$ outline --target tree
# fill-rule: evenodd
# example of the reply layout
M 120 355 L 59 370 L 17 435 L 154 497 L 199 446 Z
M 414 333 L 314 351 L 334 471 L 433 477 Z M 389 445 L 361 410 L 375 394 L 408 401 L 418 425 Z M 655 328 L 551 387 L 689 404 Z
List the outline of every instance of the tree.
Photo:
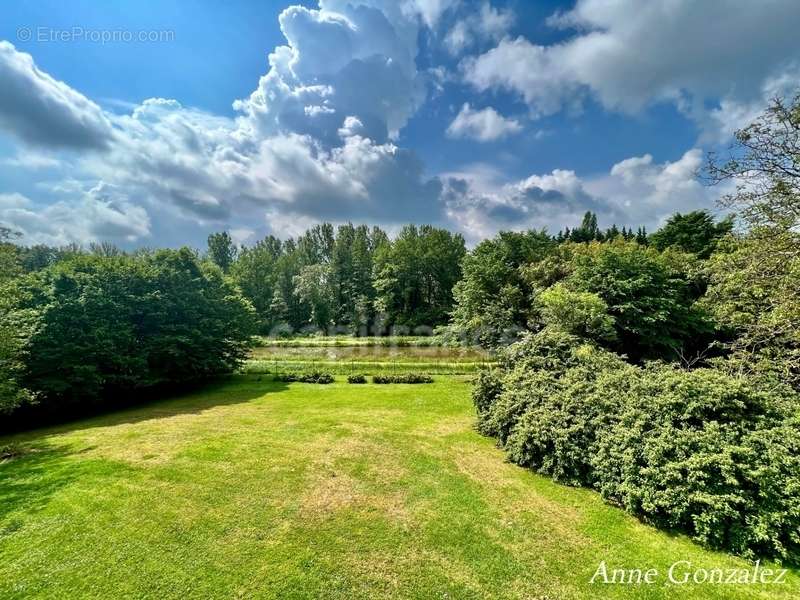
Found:
M 736 143 L 730 158 L 723 163 L 710 154 L 706 174 L 711 184 L 735 180 L 736 191 L 720 200 L 723 206 L 736 209 L 748 232 L 739 239 L 731 236 L 722 252 L 713 258 L 709 269 L 710 281 L 706 303 L 721 323 L 732 330 L 735 336 L 729 347 L 733 354 L 725 366 L 742 371 L 770 371 L 800 389 L 800 242 L 800 94 L 789 102 L 776 98 L 767 110 L 751 124 L 735 134 Z
M 254 246 L 242 249 L 236 261 L 230 268 L 229 273 L 244 295 L 254 305 L 259 321 L 259 328 L 262 333 L 269 333 L 277 324 L 286 320 L 288 308 L 284 300 L 281 314 L 276 314 L 272 308 L 276 293 L 280 295 L 279 283 L 280 275 L 280 262 L 284 252 L 284 245 L 277 237 L 269 236 L 257 242 Z
M 695 301 L 686 268 L 693 261 L 690 255 L 675 256 L 631 242 L 617 241 L 576 246 L 570 272 L 564 282 L 570 290 L 597 294 L 607 305 L 609 314 L 615 319 L 616 341 L 607 346 L 635 361 L 645 358 L 676 358 L 676 354 L 700 344 L 713 333 L 713 326 L 705 314 L 694 306 Z
M 669 247 L 675 247 L 685 252 L 690 252 L 704 259 L 709 257 L 715 248 L 718 241 L 733 230 L 733 218 L 727 218 L 716 224 L 713 217 L 705 210 L 691 212 L 687 214 L 676 213 L 670 217 L 662 228 L 649 236 L 649 243 L 659 250 L 664 250 Z
M 714 154 L 709 155 L 706 171 L 708 181 L 713 184 L 729 181 L 736 181 L 736 191 L 722 198 L 722 205 L 739 210 L 739 215 L 751 228 L 772 231 L 776 233 L 796 229 L 800 223 L 800 93 L 790 103 L 776 97 L 764 113 L 751 124 L 735 133 L 735 146 L 729 159 L 721 163 Z
M 598 223 L 596 214 L 588 210 L 583 217 L 580 227 L 573 229 L 569 239 L 574 242 L 587 242 L 602 239 L 602 234 L 598 227 Z
M 584 338 L 595 340 L 613 340 L 616 336 L 614 328 L 614 318 L 608 314 L 608 306 L 597 294 L 588 292 L 577 292 L 570 290 L 560 282 L 546 289 L 539 295 L 538 300 L 541 306 L 542 319 L 545 325 Z
M 249 352 L 254 310 L 225 279 L 219 267 L 198 263 L 194 253 L 186 248 L 176 251 L 166 250 L 134 256 L 82 255 L 14 280 L 10 296 L 11 300 L 3 312 L 3 323 L 16 332 L 27 332 L 12 349 L 18 364 L 16 382 L 36 397 L 38 403 L 50 411 L 112 401 L 117 397 L 131 397 L 136 391 L 164 384 L 177 384 L 229 372 L 238 367 Z
M 22 270 L 19 258 L 19 252 L 17 247 L 11 241 L 18 238 L 20 234 L 6 227 L 0 226 L 0 282 L 13 278 L 20 274 Z
M 466 252 L 464 239 L 461 235 L 427 225 L 419 227 L 407 224 L 393 242 L 380 247 L 376 253 L 374 283 L 377 295 L 376 306 L 379 311 L 385 313 L 391 325 L 398 325 L 412 329 L 423 326 L 432 328 L 445 323 L 453 305 L 453 287 L 461 277 L 461 261 Z
M 523 271 L 530 264 L 541 261 L 553 251 L 557 244 L 543 231 L 529 231 L 524 233 L 510 232 L 501 232 L 491 240 L 483 240 L 462 260 L 463 277 L 454 288 L 455 305 L 452 321 L 455 329 L 481 344 L 495 346 L 509 336 L 514 337 L 514 332 L 526 331 L 531 313 L 532 284 Z
M 24 347 L 35 326 L 35 315 L 30 310 L 19 314 L 15 320 L 9 318 L 10 314 L 19 300 L 18 291 L 14 286 L 7 282 L 0 284 L 0 414 L 12 412 L 21 405 L 34 401 L 34 395 L 22 384 L 22 377 L 24 370 Z
M 310 322 L 318 329 L 326 332 L 332 323 L 333 311 L 333 292 L 329 265 L 321 264 L 311 264 L 303 267 L 298 275 L 293 277 L 294 293 L 298 299 L 308 305 L 310 309 Z
M 237 254 L 237 250 L 230 236 L 226 231 L 219 233 L 214 233 L 208 236 L 208 247 L 207 254 L 209 259 L 227 273 L 236 259 Z

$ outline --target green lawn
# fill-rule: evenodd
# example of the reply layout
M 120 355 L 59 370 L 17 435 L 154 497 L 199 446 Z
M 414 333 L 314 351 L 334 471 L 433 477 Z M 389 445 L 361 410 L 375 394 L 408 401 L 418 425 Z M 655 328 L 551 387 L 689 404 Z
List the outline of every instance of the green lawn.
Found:
M 674 561 L 687 560 L 700 567 L 748 566 L 746 562 L 703 550 L 682 537 L 659 532 L 607 505 L 592 491 L 566 487 L 504 462 L 502 451 L 473 431 L 468 382 L 462 378 L 438 377 L 435 385 L 335 385 L 281 384 L 241 376 L 198 393 L 123 412 L 0 440 L 17 444 L 25 453 L 0 462 L 0 598 L 494 598 L 800 598 L 800 577 L 793 571 L 786 585 L 707 585 L 665 586 L 663 577 L 652 586 L 607 586 L 587 583 L 602 559 L 612 568 L 657 568 L 662 574 Z

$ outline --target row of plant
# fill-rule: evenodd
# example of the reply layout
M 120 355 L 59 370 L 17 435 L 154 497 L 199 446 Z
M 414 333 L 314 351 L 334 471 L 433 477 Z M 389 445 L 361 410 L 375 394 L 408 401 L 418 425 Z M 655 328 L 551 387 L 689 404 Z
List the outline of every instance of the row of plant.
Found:
M 280 382 L 298 382 L 318 384 L 329 384 L 334 383 L 335 377 L 331 373 L 315 371 L 307 372 L 284 373 L 275 375 L 273 380 Z M 433 379 L 430 375 L 415 373 L 410 373 L 406 374 L 380 375 L 373 376 L 372 380 L 374 384 L 414 384 L 433 383 Z M 348 384 L 366 384 L 368 381 L 367 376 L 362 374 L 352 374 L 347 377 Z
M 547 328 L 506 349 L 499 367 L 480 374 L 473 392 L 480 432 L 497 438 L 510 460 L 568 484 L 594 488 L 611 502 L 657 526 L 684 531 L 700 543 L 749 557 L 764 556 L 797 563 L 800 559 L 800 397 L 790 386 L 752 376 L 735 376 L 714 368 L 688 370 L 661 363 L 636 366 L 586 340 Z

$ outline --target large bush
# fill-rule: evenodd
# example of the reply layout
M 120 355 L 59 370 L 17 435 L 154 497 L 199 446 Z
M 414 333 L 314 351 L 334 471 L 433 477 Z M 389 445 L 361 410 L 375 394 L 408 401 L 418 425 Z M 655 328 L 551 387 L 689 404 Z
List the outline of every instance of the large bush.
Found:
M 746 555 L 763 555 L 797 562 L 800 558 L 800 399 L 787 387 L 763 388 L 754 380 L 709 369 L 681 370 L 665 365 L 632 366 L 611 353 L 562 333 L 545 330 L 509 348 L 499 369 L 480 375 L 474 394 L 480 431 L 498 438 L 511 460 L 566 483 L 594 487 L 612 502 L 656 525 L 685 531 L 704 544 Z
M 3 322 L 14 331 L 27 332 L 24 338 L 15 340 L 16 380 L 44 409 L 56 410 L 71 405 L 99 404 L 147 388 L 200 379 L 234 370 L 246 356 L 253 323 L 252 308 L 224 278 L 219 268 L 199 263 L 188 249 L 135 256 L 108 257 L 83 255 L 17 279 L 5 295 Z

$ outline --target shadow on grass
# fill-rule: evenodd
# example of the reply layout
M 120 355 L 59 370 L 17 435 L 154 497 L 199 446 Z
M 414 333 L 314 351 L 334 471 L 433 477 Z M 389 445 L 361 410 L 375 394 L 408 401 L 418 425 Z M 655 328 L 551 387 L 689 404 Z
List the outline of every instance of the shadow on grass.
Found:
M 22 521 L 14 518 L 7 519 L 8 515 L 21 510 L 27 513 L 37 512 L 46 506 L 49 498 L 60 489 L 81 478 L 97 474 L 98 470 L 94 463 L 104 461 L 69 461 L 68 457 L 82 453 L 89 450 L 73 451 L 48 445 L 39 445 L 33 444 L 15 444 L 15 452 L 0 461 L 0 539 L 13 533 L 22 526 Z
M 139 397 L 113 398 L 103 405 L 84 408 L 71 413 L 39 414 L 34 411 L 18 419 L 0 425 L 0 434 L 7 436 L 7 440 L 0 439 L 0 445 L 20 439 L 32 441 L 38 437 L 93 428 L 135 423 L 185 414 L 198 414 L 215 407 L 248 402 L 263 395 L 287 389 L 288 384 L 274 381 L 267 377 L 242 375 L 232 375 L 220 379 L 177 389 L 150 391 L 143 391 Z

